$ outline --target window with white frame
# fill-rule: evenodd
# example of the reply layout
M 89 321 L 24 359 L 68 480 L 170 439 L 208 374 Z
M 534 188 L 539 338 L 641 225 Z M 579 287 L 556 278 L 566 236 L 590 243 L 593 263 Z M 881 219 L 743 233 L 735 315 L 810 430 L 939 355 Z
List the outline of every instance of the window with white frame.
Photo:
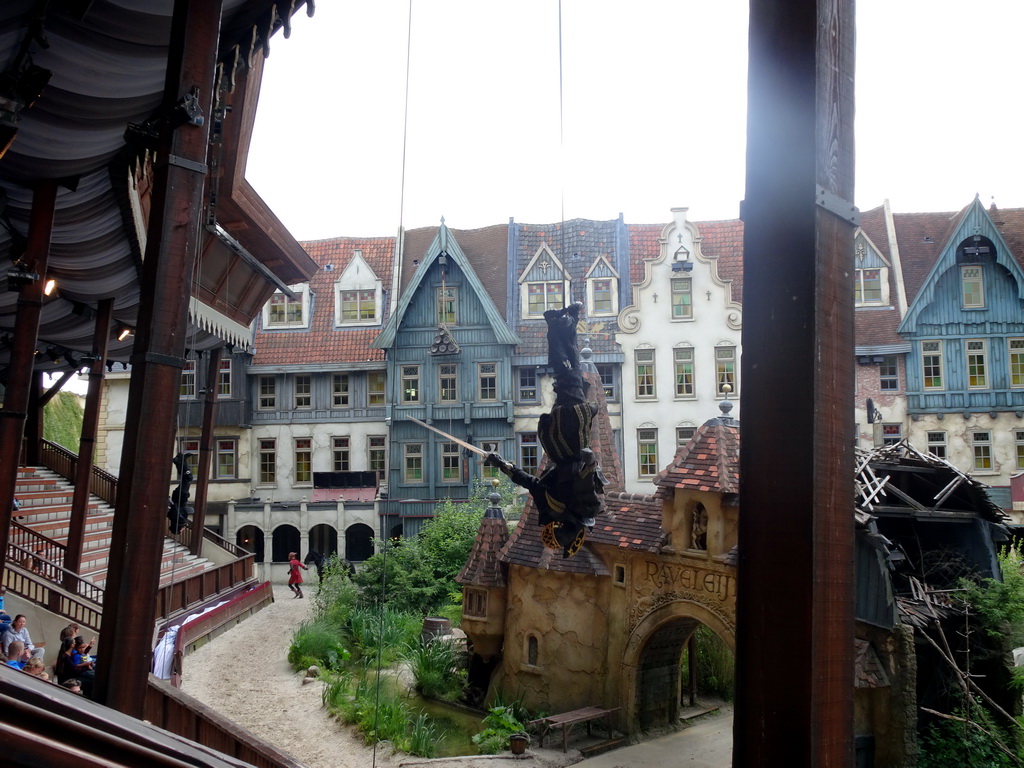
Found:
M 215 479 L 235 479 L 237 476 L 237 441 L 234 439 L 218 439 L 215 444 L 216 454 L 214 469 L 214 473 Z
M 597 363 L 595 366 L 600 377 L 606 400 L 610 402 L 617 402 L 619 398 L 618 375 L 618 365 L 607 363 Z
M 859 305 L 883 303 L 883 294 L 882 283 L 883 273 L 880 268 L 855 269 L 855 303 Z
M 497 378 L 497 363 L 478 363 L 478 397 L 480 401 L 494 401 L 498 399 Z
M 1024 430 L 1014 430 L 1016 468 L 1019 470 L 1024 469 Z
M 401 369 L 402 403 L 416 403 L 420 402 L 420 367 L 417 365 L 402 365 Z
M 258 441 L 259 449 L 259 485 L 272 485 L 276 483 L 276 440 L 272 438 L 263 438 Z
M 439 398 L 440 402 L 452 403 L 458 401 L 458 365 L 454 363 L 443 363 L 438 366 L 438 384 Z
M 403 479 L 407 483 L 423 483 L 423 443 L 407 443 L 403 445 L 404 467 Z
M 311 389 L 312 391 L 311 375 L 305 374 L 299 374 L 294 377 L 294 402 L 293 407 L 297 410 L 304 410 L 312 408 Z
M 335 408 L 346 408 L 350 406 L 350 382 L 348 374 L 334 374 L 332 377 L 332 406 Z
M 462 478 L 462 450 L 458 442 L 441 442 L 441 482 L 459 482 Z
M 881 391 L 899 391 L 899 368 L 897 355 L 884 355 L 879 366 L 879 387 Z
M 340 436 L 332 438 L 332 470 L 335 472 L 346 472 L 351 470 L 350 453 L 351 439 L 347 436 Z
M 386 373 L 383 371 L 373 371 L 367 374 L 367 391 L 368 405 L 384 405 L 386 401 Z
M 930 340 L 928 341 L 921 341 L 923 388 L 927 390 L 940 390 L 944 388 L 943 377 L 943 353 L 941 340 Z
M 1019 388 L 1024 387 L 1024 338 L 1011 338 L 1007 340 L 1008 352 L 1008 358 L 1010 377 L 1010 386 L 1013 388 Z
M 517 397 L 519 402 L 530 403 L 539 401 L 539 391 L 536 368 L 532 366 L 524 366 L 517 369 L 518 380 Z
M 928 452 L 937 457 L 943 459 L 947 459 L 947 433 L 944 431 L 929 431 L 927 434 L 927 446 Z
M 652 399 L 656 396 L 655 383 L 655 350 L 651 348 L 636 349 L 634 354 L 635 370 L 635 394 L 638 399 Z
M 973 453 L 973 465 L 975 471 L 992 471 L 993 465 L 991 434 L 989 431 L 974 431 L 971 436 Z
M 692 278 L 671 278 L 671 316 L 673 320 L 692 319 L 693 315 L 692 286 Z
M 258 379 L 258 410 L 275 410 L 277 406 L 276 394 L 277 396 L 277 381 L 275 376 L 271 375 L 261 375 Z
M 272 296 L 264 308 L 264 329 L 271 330 L 306 327 L 308 323 L 308 289 L 305 285 L 299 288 L 291 288 L 296 297 L 295 299 L 279 291 Z
M 894 445 L 898 443 L 902 440 L 902 425 L 898 423 L 886 423 L 882 425 L 882 446 Z
M 966 309 L 976 309 L 985 307 L 984 283 L 983 278 L 983 269 L 981 265 L 962 265 L 961 270 L 962 307 Z
M 967 339 L 965 343 L 967 359 L 968 387 L 972 389 L 988 388 L 987 363 L 987 344 L 985 339 Z
M 524 432 L 518 434 L 519 452 L 519 464 L 522 469 L 529 474 L 536 474 L 539 466 L 541 449 L 539 442 L 537 432 Z
M 359 325 L 375 325 L 381 321 L 382 311 L 382 283 L 363 257 L 361 249 L 354 249 L 351 259 L 334 285 L 335 323 L 340 326 Z
M 230 358 L 220 360 L 218 367 L 217 394 L 217 398 L 230 398 L 232 393 L 232 359 Z
M 296 484 L 308 484 L 312 482 L 312 471 L 311 467 L 312 449 L 312 443 L 311 438 L 296 438 L 294 441 L 294 476 Z
M 657 428 L 639 428 L 637 432 L 638 454 L 638 472 L 640 477 L 653 477 L 658 471 Z
M 457 287 L 449 286 L 444 285 L 437 288 L 437 324 L 449 326 L 457 324 Z
M 617 314 L 616 278 L 610 277 L 602 277 L 600 278 L 591 278 L 587 280 L 589 295 L 589 314 L 593 316 L 607 316 Z
M 549 309 L 562 309 L 565 305 L 565 283 L 561 279 L 547 282 L 530 282 L 526 283 L 527 307 L 526 316 L 534 318 L 543 316 L 544 312 Z
M 680 399 L 695 398 L 694 359 L 694 349 L 690 347 L 677 347 L 673 350 L 674 358 L 674 382 L 675 398 Z
M 179 441 L 179 450 L 184 454 L 186 464 L 194 477 L 198 477 L 198 463 L 200 448 L 200 443 L 198 439 L 188 438 Z
M 185 360 L 180 377 L 179 398 L 196 398 L 196 360 Z
M 367 437 L 367 465 L 369 470 L 377 473 L 378 482 L 383 481 L 386 473 L 386 436 L 380 435 L 371 435 Z
M 684 426 L 676 426 L 676 443 L 677 447 L 685 445 L 692 439 L 696 431 L 696 427 L 688 425 Z
M 737 347 L 730 345 L 724 345 L 715 347 L 716 381 L 716 392 L 720 395 L 728 394 L 733 397 L 738 396 L 737 363 Z M 726 385 L 730 386 L 730 390 L 726 391 Z

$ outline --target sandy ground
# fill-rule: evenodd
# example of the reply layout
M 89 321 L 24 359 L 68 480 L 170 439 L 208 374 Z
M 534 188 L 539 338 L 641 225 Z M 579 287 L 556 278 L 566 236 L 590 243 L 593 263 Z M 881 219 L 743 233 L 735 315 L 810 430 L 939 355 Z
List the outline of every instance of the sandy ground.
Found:
M 308 595 L 316 586 L 308 583 L 307 599 L 295 600 L 285 585 L 274 586 L 275 602 L 185 658 L 182 691 L 208 705 L 311 768 L 395 768 L 399 766 L 428 765 L 432 768 L 558 768 L 580 761 L 580 752 L 530 748 L 524 756 L 443 758 L 431 760 L 391 752 L 387 745 L 366 746 L 353 729 L 331 718 L 321 704 L 321 682 L 303 684 L 304 673 L 293 672 L 285 657 L 295 629 L 308 615 L 311 605 Z

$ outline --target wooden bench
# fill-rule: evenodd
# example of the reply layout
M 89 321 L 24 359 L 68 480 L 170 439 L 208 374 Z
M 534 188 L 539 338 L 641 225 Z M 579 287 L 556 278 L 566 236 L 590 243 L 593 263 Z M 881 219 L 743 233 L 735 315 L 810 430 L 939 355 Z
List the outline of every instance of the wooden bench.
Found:
M 540 726 L 539 745 L 543 749 L 545 736 L 549 730 L 555 727 L 562 727 L 563 752 L 567 752 L 567 742 L 569 727 L 577 723 L 586 722 L 588 736 L 592 736 L 592 721 L 604 717 L 609 733 L 611 732 L 611 714 L 617 711 L 621 708 L 606 709 L 595 707 L 587 707 L 530 721 L 529 725 L 536 725 Z

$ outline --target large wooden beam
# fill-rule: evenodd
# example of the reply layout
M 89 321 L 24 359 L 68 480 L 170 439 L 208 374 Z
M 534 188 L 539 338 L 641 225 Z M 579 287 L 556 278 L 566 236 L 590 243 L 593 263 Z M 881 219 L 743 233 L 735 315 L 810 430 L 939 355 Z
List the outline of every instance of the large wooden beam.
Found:
M 213 449 L 214 438 L 213 434 L 217 408 L 220 362 L 222 358 L 223 347 L 219 347 L 210 351 L 207 369 L 199 459 L 197 469 L 194 510 L 189 548 L 191 553 L 197 556 L 201 555 L 206 515 L 211 464 L 216 455 Z
M 106 299 L 99 302 L 95 325 L 92 352 L 94 359 L 90 365 L 78 456 L 75 468 L 74 488 L 64 562 L 65 570 L 78 574 L 84 547 L 85 530 L 94 464 L 96 440 L 99 426 L 102 391 L 112 318 L 113 299 Z M 73 591 L 73 576 L 69 572 L 66 586 Z
M 853 376 L 852 205 L 853 193 L 853 118 L 854 8 L 852 0 L 750 0 L 747 175 L 744 208 L 744 316 L 742 378 L 741 514 L 739 532 L 736 705 L 733 766 L 744 768 L 781 765 L 794 768 L 852 766 L 853 690 Z
M 27 240 L 25 259 L 28 270 L 39 274 L 40 278 L 22 287 L 19 293 L 8 376 L 0 416 L 0 492 L 0 556 L 6 561 L 13 502 L 22 450 L 22 444 L 32 387 L 39 384 L 34 372 L 35 352 L 43 300 L 43 276 L 46 272 L 53 225 L 57 190 L 56 182 L 41 182 L 34 191 Z
M 157 594 L 165 533 L 181 370 L 184 363 L 190 281 L 199 248 L 214 74 L 221 16 L 220 0 L 175 0 L 162 114 L 171 119 L 163 126 L 141 282 L 142 300 L 133 353 L 126 425 L 103 614 L 104 662 L 97 671 L 96 698 L 104 704 L 136 717 L 141 717 L 151 662 Z M 192 92 L 206 119 L 199 124 L 180 121 L 179 103 Z

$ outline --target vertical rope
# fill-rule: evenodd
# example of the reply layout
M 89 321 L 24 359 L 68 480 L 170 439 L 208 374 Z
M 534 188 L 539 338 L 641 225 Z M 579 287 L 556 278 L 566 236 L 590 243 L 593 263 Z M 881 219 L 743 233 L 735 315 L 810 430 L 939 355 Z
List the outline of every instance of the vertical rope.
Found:
M 559 0 L 558 7 L 558 57 L 559 61 L 558 74 L 559 103 L 560 161 L 560 216 L 561 220 L 559 249 L 564 269 L 566 260 L 564 243 L 565 239 L 565 168 L 564 133 L 564 97 L 563 74 L 563 35 L 562 2 Z M 572 296 L 563 296 L 563 307 L 568 307 L 571 303 Z M 572 287 L 570 282 L 570 292 Z
M 381 648 L 383 637 L 386 594 L 387 565 L 389 532 L 385 531 L 383 542 L 381 587 L 380 592 L 378 627 L 378 648 L 376 668 L 374 720 L 374 738 L 371 766 L 376 768 L 378 727 L 382 658 Z M 412 0 L 408 0 L 406 62 L 403 125 L 401 178 L 400 187 L 399 228 L 397 238 L 404 238 L 404 204 L 406 180 L 406 166 L 408 125 L 412 19 Z M 396 241 L 396 250 L 402 246 Z M 390 514 L 384 519 L 389 520 Z

